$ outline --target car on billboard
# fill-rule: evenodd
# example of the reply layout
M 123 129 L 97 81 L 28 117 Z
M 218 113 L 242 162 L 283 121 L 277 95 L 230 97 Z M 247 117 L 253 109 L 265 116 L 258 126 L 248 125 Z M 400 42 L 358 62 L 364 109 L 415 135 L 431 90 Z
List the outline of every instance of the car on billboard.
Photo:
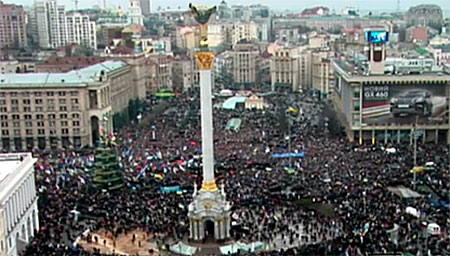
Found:
M 391 98 L 390 103 L 390 111 L 394 117 L 406 116 L 411 115 L 415 115 L 430 116 L 432 113 L 432 99 L 431 95 L 428 91 L 420 90 L 412 90 L 407 92 L 403 95 Z

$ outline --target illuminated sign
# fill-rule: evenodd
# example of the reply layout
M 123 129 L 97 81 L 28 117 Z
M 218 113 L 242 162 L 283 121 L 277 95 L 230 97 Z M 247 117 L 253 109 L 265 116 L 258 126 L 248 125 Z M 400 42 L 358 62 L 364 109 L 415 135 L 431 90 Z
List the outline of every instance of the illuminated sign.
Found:
M 386 31 L 366 31 L 365 34 L 365 39 L 367 42 L 376 43 L 383 43 L 388 41 L 388 32 Z

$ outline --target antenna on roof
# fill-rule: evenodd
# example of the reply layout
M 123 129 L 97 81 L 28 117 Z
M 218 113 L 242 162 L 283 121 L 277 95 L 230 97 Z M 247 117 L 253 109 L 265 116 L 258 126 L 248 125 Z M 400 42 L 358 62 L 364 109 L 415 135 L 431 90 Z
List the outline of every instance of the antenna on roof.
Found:
M 396 13 L 400 13 L 400 0 L 397 0 Z
M 75 9 L 77 12 L 78 8 L 78 4 L 79 0 L 73 0 L 73 1 L 75 4 Z

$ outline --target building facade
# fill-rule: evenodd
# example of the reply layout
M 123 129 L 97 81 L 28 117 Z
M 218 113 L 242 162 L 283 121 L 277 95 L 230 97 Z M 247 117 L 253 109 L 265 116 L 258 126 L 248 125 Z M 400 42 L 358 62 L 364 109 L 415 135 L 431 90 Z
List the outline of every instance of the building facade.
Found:
M 79 147 L 87 145 L 94 145 L 99 139 L 101 128 L 112 132 L 112 118 L 108 118 L 104 124 L 104 118 L 125 110 L 130 100 L 134 99 L 135 85 L 129 81 L 133 81 L 131 67 L 122 61 L 107 61 L 82 69 L 64 73 L 5 74 L 0 76 L 0 104 L 1 136 L 2 148 L 6 150 L 23 150 L 67 147 Z
M 340 121 L 345 128 L 348 139 L 352 141 L 356 140 L 362 143 L 379 142 L 386 143 L 391 142 L 398 143 L 403 142 L 412 144 L 414 131 L 419 131 L 415 134 L 424 142 L 434 142 L 445 141 L 450 142 L 449 123 L 450 68 L 441 73 L 425 72 L 421 74 L 382 75 L 367 75 L 351 69 L 351 64 L 343 60 L 333 60 L 335 75 L 335 90 L 333 98 L 333 103 Z
M 142 11 L 142 15 L 146 16 L 150 15 L 151 11 L 151 0 L 139 0 L 141 9 Z
M 2 17 L 0 20 L 0 48 L 23 48 L 27 47 L 26 19 L 26 15 L 22 6 L 13 5 L 5 4 L 0 0 L 0 17 Z
M 89 15 L 85 14 L 75 13 L 66 16 L 67 34 L 67 39 L 69 43 L 73 43 L 89 48 L 93 49 L 97 49 L 96 23 L 91 21 L 90 20 Z
M 62 46 L 68 45 L 67 35 L 66 16 L 65 7 L 58 5 L 56 0 L 36 0 L 34 7 L 34 20 L 33 24 L 35 27 L 33 30 L 37 35 L 38 40 L 40 48 L 48 49 L 49 48 L 56 48 Z
M 425 5 L 420 5 L 412 7 L 404 14 L 404 19 L 407 23 L 407 25 L 411 26 L 415 26 L 424 27 L 429 26 L 440 27 L 443 23 L 443 14 L 442 10 L 438 5 L 424 4 Z
M 36 159 L 32 158 L 31 153 L 18 153 L 14 154 L 0 154 L 0 187 L 2 188 L 0 191 L 0 256 L 18 256 L 19 247 L 24 248 L 32 239 L 39 228 L 37 199 L 38 199 L 35 185 L 34 166 Z
M 334 75 L 334 71 L 333 66 L 330 60 L 334 54 L 330 51 L 314 51 L 311 56 L 312 62 L 312 87 L 315 91 L 321 95 L 321 98 L 331 98 L 333 94 L 334 90 L 334 82 L 335 80 Z
M 249 44 L 237 44 L 233 50 L 228 52 L 232 59 L 232 66 L 233 88 L 250 88 L 255 86 L 259 84 L 260 80 L 260 76 L 258 68 L 259 52 L 253 45 Z
M 279 87 L 290 87 L 293 91 L 297 91 L 309 88 L 311 87 L 312 80 L 311 59 L 311 52 L 306 47 L 296 46 L 294 47 L 283 47 L 276 49 L 272 56 L 270 67 L 272 90 L 275 90 Z
M 134 24 L 142 26 L 144 25 L 143 20 L 144 17 L 143 16 L 140 4 L 140 0 L 130 0 L 130 3 L 128 7 L 128 24 L 132 25 Z

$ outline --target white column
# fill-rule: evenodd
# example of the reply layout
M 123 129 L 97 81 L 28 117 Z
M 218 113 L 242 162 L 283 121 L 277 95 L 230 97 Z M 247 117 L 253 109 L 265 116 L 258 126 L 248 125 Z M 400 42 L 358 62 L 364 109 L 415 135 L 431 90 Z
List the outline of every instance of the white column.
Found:
M 208 182 L 214 182 L 214 158 L 213 135 L 212 105 L 211 98 L 211 70 L 200 70 L 200 84 L 201 106 L 201 118 L 202 140 L 203 171 L 203 183 Z
M 219 228 L 219 222 L 216 220 L 214 220 L 214 238 L 217 239 L 215 240 L 220 239 Z
M 8 233 L 11 221 L 10 218 L 11 218 L 9 202 L 8 200 L 5 205 L 6 206 L 5 211 L 6 221 L 5 225 L 6 227 L 5 229 L 7 234 L 9 233 L 9 231 Z
M 34 227 L 38 232 L 39 230 L 39 224 L 38 209 L 37 204 L 38 203 L 34 204 L 35 212 L 35 227 Z

